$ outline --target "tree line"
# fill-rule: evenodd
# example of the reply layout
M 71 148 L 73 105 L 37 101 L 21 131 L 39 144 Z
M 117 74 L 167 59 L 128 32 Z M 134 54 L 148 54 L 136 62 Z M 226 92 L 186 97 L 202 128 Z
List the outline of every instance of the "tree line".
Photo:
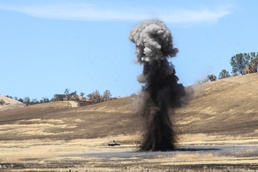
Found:
M 84 105 L 98 103 L 106 101 L 113 99 L 115 99 L 115 97 L 112 97 L 112 95 L 110 91 L 108 90 L 106 90 L 102 93 L 104 94 L 100 94 L 98 90 L 95 91 L 89 94 L 85 97 L 85 95 L 82 91 L 80 94 L 77 94 L 77 91 L 72 92 L 71 93 L 69 89 L 65 89 L 64 93 L 62 94 L 54 94 L 53 98 L 51 99 L 44 97 L 40 100 L 39 101 L 36 99 L 30 99 L 29 97 L 21 98 L 14 97 L 7 95 L 5 96 L 7 97 L 18 101 L 27 105 L 32 105 L 36 104 L 45 103 L 53 101 L 76 101 L 80 103 L 80 105 Z M 5 103 L 5 101 L 1 99 L 0 101 L 0 105 L 4 105 Z
M 55 94 L 52 99 L 48 99 L 47 97 L 43 97 L 41 100 L 33 99 L 32 100 L 28 97 L 22 98 L 13 97 L 8 95 L 5 97 L 8 97 L 14 99 L 27 105 L 31 105 L 41 103 L 46 103 L 52 101 L 66 101 L 70 100 L 79 102 L 82 105 L 90 104 L 94 103 L 98 103 L 112 99 L 114 99 L 112 96 L 111 92 L 109 90 L 105 90 L 101 95 L 98 90 L 95 91 L 89 94 L 85 97 L 83 92 L 81 92 L 78 96 L 77 91 L 72 92 L 71 93 L 69 89 L 65 89 L 64 93 L 62 94 Z M 218 79 L 216 78 L 220 79 L 227 78 L 233 76 L 244 75 L 252 73 L 258 72 L 258 52 L 253 52 L 249 53 L 240 53 L 235 55 L 231 57 L 230 62 L 231 67 L 232 65 L 232 71 L 230 76 L 229 72 L 225 69 L 224 69 L 219 73 L 218 77 L 216 75 L 212 74 L 208 75 L 204 80 L 198 81 L 198 84 L 211 81 L 215 81 Z M 0 105 L 4 105 L 5 104 L 4 100 L 0 100 Z
M 104 94 L 100 94 L 98 90 L 95 91 L 87 95 L 87 97 L 84 97 L 85 94 L 82 91 L 79 96 L 76 91 L 72 92 L 69 91 L 69 89 L 65 89 L 64 94 L 55 94 L 53 98 L 52 97 L 52 101 L 67 101 L 71 100 L 81 102 L 98 103 L 106 101 L 111 99 L 115 99 L 112 96 L 111 92 L 108 90 L 106 90 L 102 93 Z
M 224 69 L 219 73 L 218 78 L 219 79 L 227 78 L 233 76 L 244 75 L 252 73 L 258 72 L 258 53 L 254 52 L 250 52 L 252 53 L 240 53 L 235 55 L 231 57 L 230 62 L 231 67 L 232 65 L 232 75 L 229 74 L 229 70 L 228 72 L 226 69 Z M 213 74 L 209 74 L 204 80 L 200 81 L 197 82 L 200 83 L 212 81 L 216 81 L 217 80 L 217 76 Z

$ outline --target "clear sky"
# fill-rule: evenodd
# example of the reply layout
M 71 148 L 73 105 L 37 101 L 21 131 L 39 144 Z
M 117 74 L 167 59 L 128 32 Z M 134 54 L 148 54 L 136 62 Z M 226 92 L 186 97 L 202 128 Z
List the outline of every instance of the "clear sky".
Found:
M 30 97 L 31 99 L 35 98 L 39 100 L 43 97 L 52 98 L 55 93 L 63 93 L 67 87 L 71 91 L 84 92 L 86 95 L 98 89 L 102 94 L 105 89 L 110 90 L 113 96 L 126 96 L 140 91 L 141 86 L 135 78 L 142 72 L 142 66 L 134 63 L 135 55 L 135 45 L 128 38 L 130 29 L 145 19 L 161 19 L 172 32 L 174 45 L 179 49 L 178 55 L 170 60 L 175 66 L 180 82 L 186 86 L 194 84 L 198 80 L 204 79 L 209 74 L 214 74 L 218 77 L 220 70 L 225 69 L 231 72 L 230 58 L 236 54 L 241 53 L 258 52 L 258 39 L 258 14 L 257 10 L 258 1 L 228 0 L 197 0 L 193 1 L 187 0 L 132 0 L 128 1 L 110 0 L 8 0 L 0 0 L 0 68 L 1 74 L 0 81 L 0 94 L 15 96 L 19 98 Z

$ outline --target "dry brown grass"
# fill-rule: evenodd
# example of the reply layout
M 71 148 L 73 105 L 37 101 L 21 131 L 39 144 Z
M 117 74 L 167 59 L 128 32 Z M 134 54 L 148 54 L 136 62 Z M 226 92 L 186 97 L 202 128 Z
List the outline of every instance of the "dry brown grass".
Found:
M 187 106 L 176 110 L 176 114 L 172 117 L 175 124 L 176 133 L 180 135 L 205 134 L 211 136 L 219 135 L 220 138 L 224 140 L 229 136 L 247 138 L 254 138 L 258 136 L 258 129 L 257 125 L 258 121 L 256 102 L 258 102 L 258 74 L 250 74 L 250 75 L 234 77 L 204 84 L 192 86 L 194 93 L 192 99 Z M 106 136 L 124 134 L 124 135 L 135 134 L 142 130 L 143 125 L 140 117 L 135 112 L 134 106 L 136 99 L 135 97 L 126 97 L 98 104 L 81 107 L 76 107 L 72 108 L 71 102 L 54 102 L 26 107 L 16 110 L 0 112 L 0 125 L 14 125 L 12 126 L 23 125 L 26 120 L 27 124 L 36 130 L 37 124 L 41 133 L 21 138 L 18 135 L 19 139 L 35 139 L 48 138 L 49 135 L 57 136 L 56 139 L 76 139 L 83 138 L 106 137 Z M 1 139 L 11 139 L 2 133 L 0 136 Z M 49 130 L 46 129 L 47 124 L 50 124 Z M 60 122 L 52 122 L 56 120 Z
M 73 154 L 106 153 L 115 153 L 123 151 L 136 151 L 143 128 L 141 118 L 136 114 L 134 109 L 136 97 L 126 97 L 98 104 L 81 107 L 76 107 L 76 104 L 69 102 L 54 102 L 30 106 L 22 108 L 0 112 L 0 165 L 5 165 L 2 163 L 17 163 L 25 167 L 24 171 L 48 171 L 50 168 L 53 171 L 68 171 L 69 168 L 79 171 L 118 171 L 168 171 L 172 168 L 178 171 L 189 171 L 192 167 L 197 169 L 197 171 L 219 171 L 220 166 L 224 171 L 227 167 L 233 170 L 238 169 L 240 172 L 244 168 L 251 170 L 251 166 L 258 165 L 257 153 L 256 149 L 249 149 L 234 153 L 226 154 L 217 154 L 213 152 L 181 152 L 168 156 L 159 156 L 152 158 L 140 157 L 134 156 L 126 158 L 111 157 L 107 158 L 90 156 L 67 156 Z M 246 76 L 234 77 L 200 85 L 193 86 L 194 94 L 187 106 L 177 109 L 175 114 L 172 117 L 177 135 L 179 146 L 226 145 L 258 145 L 258 109 L 256 108 L 258 100 L 258 74 L 251 74 Z M 109 147 L 105 145 L 112 140 L 116 140 L 123 145 L 119 147 Z M 13 167 L 10 171 L 19 171 L 18 167 Z M 242 164 L 242 166 L 229 166 L 232 165 Z

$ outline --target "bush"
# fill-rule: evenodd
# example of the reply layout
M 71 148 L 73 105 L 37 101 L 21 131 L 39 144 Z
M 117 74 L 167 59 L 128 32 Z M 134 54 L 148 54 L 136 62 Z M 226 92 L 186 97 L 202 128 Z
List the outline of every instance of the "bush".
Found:
M 0 101 L 0 105 L 4 105 L 5 103 L 5 101 L 1 99 Z

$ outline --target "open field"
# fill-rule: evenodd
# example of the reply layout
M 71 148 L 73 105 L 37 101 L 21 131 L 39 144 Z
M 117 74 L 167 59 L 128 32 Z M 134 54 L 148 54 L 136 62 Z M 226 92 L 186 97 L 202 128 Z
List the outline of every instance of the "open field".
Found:
M 178 146 L 177 150 L 172 152 L 137 152 L 137 144 L 122 144 L 134 139 L 129 136 L 121 136 L 103 138 L 74 140 L 67 141 L 59 140 L 25 140 L 17 142 L 13 141 L 1 141 L 1 153 L 0 157 L 1 161 L 1 170 L 6 171 L 81 171 L 217 171 L 230 169 L 231 171 L 236 170 L 236 171 L 243 170 L 254 171 L 258 169 L 258 140 L 253 139 L 240 141 L 230 140 L 218 142 L 216 139 L 214 143 L 210 140 L 208 145 L 203 139 L 202 143 L 184 142 Z M 112 147 L 106 146 L 112 139 L 121 140 L 121 146 Z
M 133 96 L 114 100 L 98 104 L 81 107 L 72 102 L 54 102 L 1 111 L 0 116 L 0 171 L 82 171 L 202 171 L 258 171 L 258 110 L 257 106 L 258 98 L 258 73 L 244 76 L 233 77 L 188 88 L 189 96 L 185 101 L 185 106 L 176 110 L 171 116 L 177 136 L 178 146 L 177 150 L 172 152 L 137 152 L 143 125 L 141 118 L 134 112 L 137 107 L 137 97 Z M 111 147 L 106 145 L 114 139 L 122 145 Z

